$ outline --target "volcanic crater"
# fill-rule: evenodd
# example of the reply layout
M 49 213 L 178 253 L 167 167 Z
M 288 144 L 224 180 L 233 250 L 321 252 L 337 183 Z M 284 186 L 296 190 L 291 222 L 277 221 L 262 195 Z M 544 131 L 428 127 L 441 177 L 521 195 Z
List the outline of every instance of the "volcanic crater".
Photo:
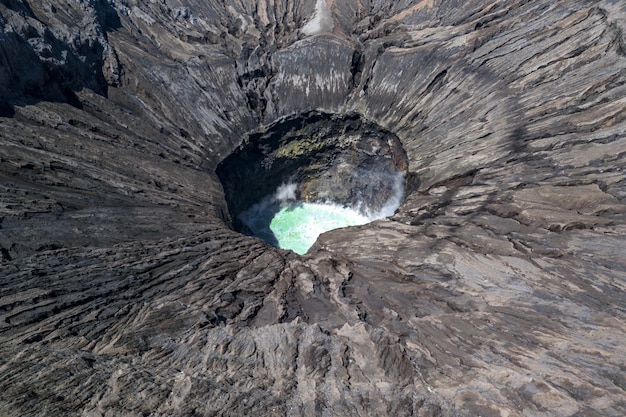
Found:
M 216 172 L 222 184 L 235 230 L 260 237 L 277 247 L 281 245 L 270 228 L 271 219 L 283 208 L 309 203 L 316 203 L 337 208 L 341 214 L 343 208 L 350 208 L 355 214 L 374 218 L 392 215 L 402 201 L 408 164 L 407 157 L 397 136 L 365 121 L 357 114 L 342 116 L 315 112 L 289 117 L 248 136 L 234 152 L 218 165 Z M 283 193 L 291 187 L 291 195 L 280 195 L 282 189 Z
M 88 0 L 2 0 L 0 8 L 0 415 L 7 416 L 501 416 L 622 416 L 626 414 L 626 111 L 626 5 L 619 1 L 430 1 L 276 0 L 272 1 Z M 255 234 L 241 216 L 285 185 L 293 204 L 328 203 L 350 207 L 362 214 L 382 213 L 375 221 L 323 233 L 304 254 L 282 250 L 271 230 Z

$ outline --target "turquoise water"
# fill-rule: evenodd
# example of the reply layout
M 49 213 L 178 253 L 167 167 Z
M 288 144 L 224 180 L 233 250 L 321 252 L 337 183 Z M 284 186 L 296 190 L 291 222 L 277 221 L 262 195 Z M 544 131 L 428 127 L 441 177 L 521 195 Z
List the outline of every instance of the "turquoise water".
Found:
M 403 196 L 404 177 L 398 173 L 394 186 L 394 193 L 381 209 L 373 213 L 365 207 L 364 214 L 359 210 L 330 203 L 305 203 L 297 200 L 297 183 L 284 184 L 277 188 L 274 194 L 267 196 L 258 203 L 253 205 L 239 215 L 239 219 L 244 223 L 252 234 L 275 246 L 293 251 L 299 254 L 305 254 L 314 243 L 320 234 L 334 229 L 365 224 L 377 219 L 391 216 L 399 206 Z
M 315 242 L 321 233 L 335 229 L 350 226 L 361 225 L 370 222 L 368 218 L 362 215 L 358 211 L 336 205 L 312 203 L 303 203 L 289 207 L 284 207 L 271 219 L 270 228 L 277 240 L 280 248 L 289 249 L 299 254 L 304 254 Z

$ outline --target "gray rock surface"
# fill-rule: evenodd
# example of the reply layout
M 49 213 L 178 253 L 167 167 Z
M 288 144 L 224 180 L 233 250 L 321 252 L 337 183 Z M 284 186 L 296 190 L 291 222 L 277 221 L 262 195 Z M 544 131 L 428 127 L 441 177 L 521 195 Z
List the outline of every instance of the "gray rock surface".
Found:
M 146 0 L 1 0 L 0 11 L 0 415 L 5 416 L 284 416 L 624 416 L 626 409 L 626 7 L 622 1 L 378 1 L 326 0 L 326 8 L 311 0 L 212 1 Z M 409 160 L 406 200 L 392 218 L 324 234 L 304 257 L 231 230 L 224 194 L 214 169 L 239 145 L 247 133 L 285 117 L 312 110 L 340 114 L 357 113 L 399 136 Z M 317 31 L 311 29 L 316 10 L 330 11 Z

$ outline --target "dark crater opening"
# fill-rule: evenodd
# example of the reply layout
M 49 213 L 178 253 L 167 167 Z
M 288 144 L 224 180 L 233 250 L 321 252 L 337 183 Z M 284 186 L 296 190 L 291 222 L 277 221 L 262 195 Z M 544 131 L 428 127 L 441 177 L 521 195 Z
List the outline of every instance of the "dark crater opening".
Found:
M 216 172 L 222 183 L 235 230 L 250 235 L 255 235 L 278 247 L 284 247 L 270 226 L 275 215 L 285 208 L 291 210 L 309 204 L 322 204 L 349 208 L 369 220 L 389 216 L 400 204 L 404 194 L 404 175 L 408 169 L 408 160 L 400 141 L 396 135 L 364 119 L 358 114 L 339 115 L 316 112 L 310 112 L 282 119 L 263 129 L 248 135 L 234 152 L 220 163 Z

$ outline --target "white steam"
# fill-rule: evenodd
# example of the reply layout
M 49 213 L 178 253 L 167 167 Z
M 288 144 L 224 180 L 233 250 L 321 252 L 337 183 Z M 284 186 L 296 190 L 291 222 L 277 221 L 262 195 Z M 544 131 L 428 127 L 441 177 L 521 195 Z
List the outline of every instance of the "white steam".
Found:
M 295 183 L 291 183 L 287 184 L 283 184 L 278 187 L 274 195 L 274 199 L 282 203 L 286 203 L 290 200 L 296 200 L 296 196 L 297 184 Z
M 332 13 L 325 0 L 317 0 L 314 17 L 302 28 L 302 32 L 309 36 L 325 32 L 330 32 L 334 29 L 334 24 L 332 16 Z
M 394 175 L 393 182 L 393 194 L 386 202 L 381 209 L 373 213 L 369 211 L 367 207 L 365 209 L 366 216 L 372 221 L 392 216 L 400 205 L 404 197 L 404 178 L 403 174 L 398 172 Z

